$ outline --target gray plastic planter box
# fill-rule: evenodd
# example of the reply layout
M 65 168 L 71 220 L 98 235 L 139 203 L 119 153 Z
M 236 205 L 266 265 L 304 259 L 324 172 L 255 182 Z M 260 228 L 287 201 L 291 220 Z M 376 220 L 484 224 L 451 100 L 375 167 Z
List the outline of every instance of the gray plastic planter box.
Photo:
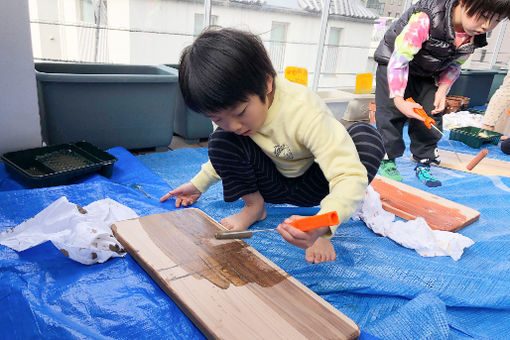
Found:
M 176 97 L 178 90 L 178 76 L 176 70 L 162 66 L 54 63 L 36 63 L 36 77 L 38 85 L 41 120 L 44 141 L 49 145 L 67 143 L 84 140 L 104 149 L 117 146 L 122 146 L 128 149 L 151 148 L 166 149 L 172 140 Z
M 469 97 L 470 101 L 469 105 L 470 107 L 482 105 L 485 105 L 488 100 L 489 93 L 493 80 L 494 76 L 498 71 L 486 70 L 462 70 L 460 76 L 454 83 L 448 95 L 457 95 Z
M 497 91 L 502 84 L 505 77 L 506 77 L 508 70 L 499 70 L 494 76 L 493 81 L 489 92 L 488 99 L 489 102 L 493 95 L 496 91 Z
M 205 116 L 194 111 L 187 107 L 180 91 L 177 92 L 174 126 L 174 130 L 176 134 L 184 138 L 187 144 L 197 144 L 201 138 L 208 138 L 213 129 L 211 120 Z M 178 73 L 178 65 L 174 64 L 167 64 L 164 66 L 172 67 Z

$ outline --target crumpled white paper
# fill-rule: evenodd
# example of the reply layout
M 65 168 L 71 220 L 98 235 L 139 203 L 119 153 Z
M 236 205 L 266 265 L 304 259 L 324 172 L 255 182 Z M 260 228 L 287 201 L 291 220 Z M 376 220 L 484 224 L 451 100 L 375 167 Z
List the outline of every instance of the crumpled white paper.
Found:
M 469 238 L 460 234 L 451 232 L 431 229 L 423 218 L 420 217 L 414 220 L 406 221 L 394 221 L 395 215 L 383 209 L 379 194 L 370 186 L 368 186 L 365 196 L 359 207 L 352 217 L 355 220 L 363 220 L 369 228 L 378 234 L 391 239 L 404 247 L 416 250 L 420 255 L 425 257 L 444 256 L 451 256 L 456 262 L 461 256 L 465 248 L 469 247 L 475 243 Z
M 469 126 L 480 127 L 482 126 L 483 114 L 474 114 L 468 111 L 460 111 L 447 114 L 443 115 L 443 121 L 442 125 L 443 129 L 447 129 L 450 130 L 454 128 L 465 127 Z
M 110 226 L 117 221 L 139 217 L 133 210 L 109 198 L 96 201 L 83 208 L 70 202 L 63 196 L 54 202 L 35 216 L 14 227 L 0 233 L 0 244 L 7 246 L 16 251 L 22 251 L 50 240 L 62 253 L 76 261 L 87 265 L 106 262 L 110 257 L 123 257 L 126 253 L 122 246 L 114 237 Z

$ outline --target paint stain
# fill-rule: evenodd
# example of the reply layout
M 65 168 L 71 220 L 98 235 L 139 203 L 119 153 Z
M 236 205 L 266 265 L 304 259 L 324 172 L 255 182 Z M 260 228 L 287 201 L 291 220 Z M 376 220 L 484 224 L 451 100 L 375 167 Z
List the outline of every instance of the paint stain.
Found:
M 230 285 L 241 286 L 251 283 L 264 287 L 271 287 L 286 279 L 288 275 L 277 270 L 252 252 L 246 243 L 236 240 L 216 240 L 213 235 L 218 229 L 216 225 L 200 212 L 194 209 L 182 209 L 163 214 L 147 216 L 139 219 L 140 223 L 151 239 L 160 249 L 164 253 L 189 274 L 200 279 L 206 279 L 218 287 L 226 290 Z
M 427 200 L 419 196 L 401 190 L 389 184 L 379 180 L 374 179 L 371 184 L 376 191 L 380 194 L 381 201 L 387 203 L 397 210 L 401 211 L 409 216 L 414 215 L 414 217 L 423 217 L 431 228 L 437 230 L 455 231 L 461 228 L 466 222 L 466 217 L 459 209 L 447 207 L 432 200 Z
M 80 206 L 81 205 L 76 205 L 78 211 L 82 214 L 87 214 L 87 210 Z

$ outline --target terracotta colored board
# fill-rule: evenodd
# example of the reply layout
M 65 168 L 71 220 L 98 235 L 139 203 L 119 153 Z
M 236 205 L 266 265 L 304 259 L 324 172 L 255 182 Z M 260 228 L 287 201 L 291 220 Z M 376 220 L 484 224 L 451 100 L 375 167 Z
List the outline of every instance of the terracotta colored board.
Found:
M 412 220 L 422 216 L 433 230 L 442 230 L 455 232 L 479 219 L 480 213 L 473 209 L 446 199 L 418 189 L 400 182 L 395 181 L 377 174 L 371 184 L 375 191 L 379 193 L 383 208 L 401 218 L 408 220 Z
M 215 240 L 214 233 L 223 227 L 198 209 L 188 208 L 165 213 L 147 216 L 115 223 L 112 228 L 116 237 L 143 268 L 176 303 L 208 338 L 235 339 L 355 339 L 360 333 L 358 326 L 343 314 L 244 242 L 239 240 Z
M 489 158 L 490 154 L 479 162 L 473 170 L 467 170 L 466 166 L 476 155 L 470 155 L 457 152 L 462 162 L 461 165 L 459 162 L 453 151 L 450 151 L 439 149 L 439 154 L 441 161 L 439 166 L 446 168 L 463 171 L 476 174 L 490 176 L 499 176 L 510 177 L 510 162 L 503 161 Z

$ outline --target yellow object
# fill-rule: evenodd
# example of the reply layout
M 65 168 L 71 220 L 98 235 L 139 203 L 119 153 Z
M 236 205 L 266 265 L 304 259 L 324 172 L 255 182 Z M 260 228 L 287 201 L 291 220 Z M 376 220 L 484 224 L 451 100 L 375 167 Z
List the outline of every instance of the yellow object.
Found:
M 307 86 L 308 80 L 308 73 L 306 69 L 304 68 L 295 67 L 289 66 L 290 67 L 286 67 L 284 77 L 290 81 Z
M 359 74 L 356 76 L 355 93 L 356 94 L 368 94 L 372 93 L 373 74 L 371 73 L 362 73 L 364 74 Z

